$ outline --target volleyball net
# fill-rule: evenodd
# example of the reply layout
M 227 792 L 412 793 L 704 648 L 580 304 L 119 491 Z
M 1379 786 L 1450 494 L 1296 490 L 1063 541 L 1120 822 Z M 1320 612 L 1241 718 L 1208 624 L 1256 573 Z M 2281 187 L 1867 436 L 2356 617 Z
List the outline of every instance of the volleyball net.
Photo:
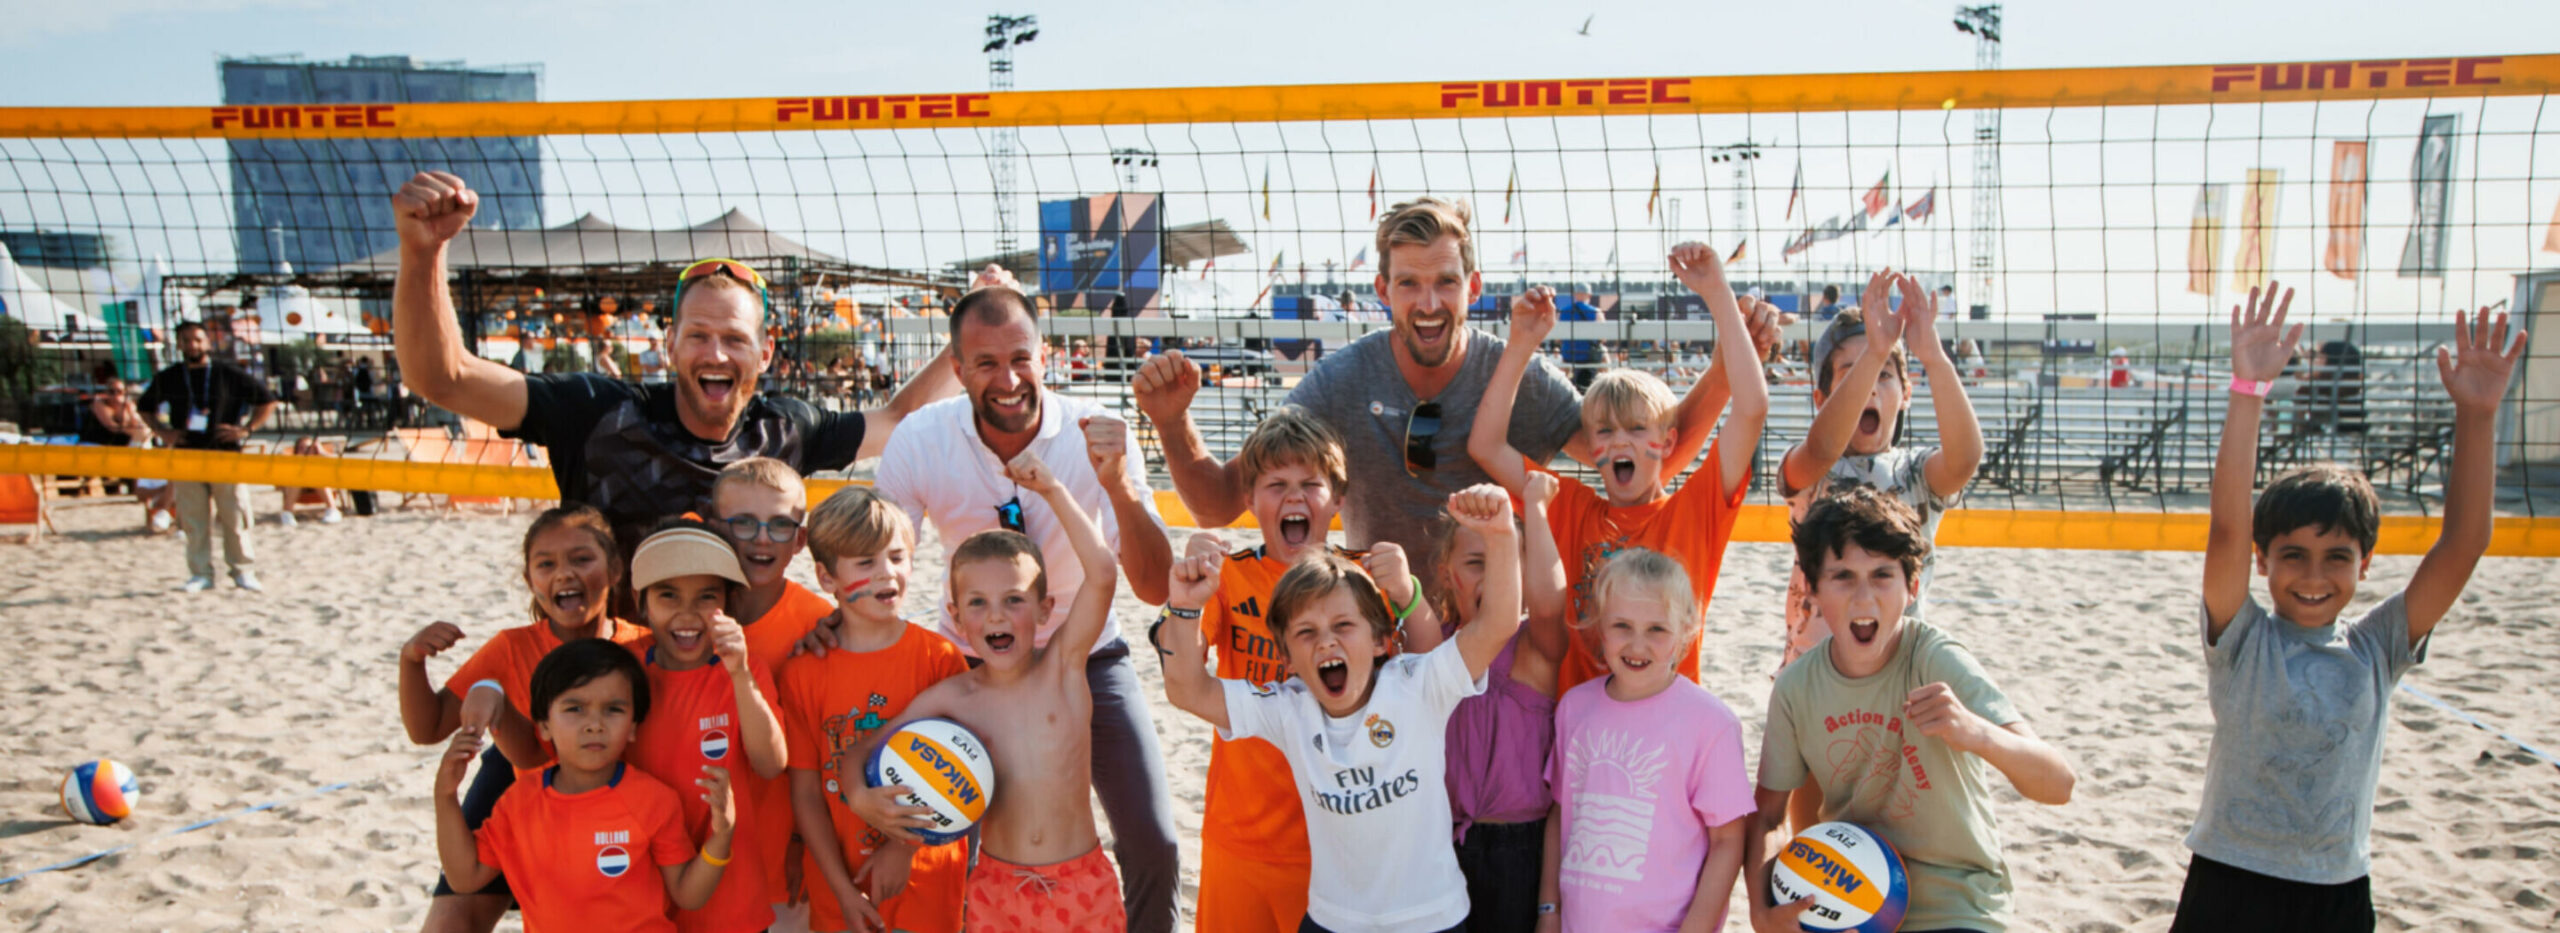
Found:
M 1728 256 L 1728 278 L 1796 317 L 1771 364 L 1774 408 L 1743 538 L 1783 538 L 1772 468 L 1812 418 L 1810 348 L 1832 304 L 1854 308 L 1871 271 L 1887 265 L 1917 276 L 1942 302 L 1937 333 L 1956 360 L 1986 436 L 1986 462 L 1944 543 L 2196 548 L 2229 376 L 2225 316 L 2254 286 L 2281 282 L 2310 332 L 2266 419 L 2261 466 L 2337 460 L 2366 470 L 2385 492 L 2400 550 L 2422 549 L 2450 453 L 2452 413 L 2430 362 L 2458 311 L 2500 305 L 2538 333 L 2500 415 L 2499 553 L 2560 554 L 2560 366 L 2545 317 L 2560 311 L 2560 54 L 2128 68 L 820 96 L 572 103 L 331 103 L 124 108 L 0 108 L 0 411 L 26 436 L 73 437 L 103 375 L 138 382 L 174 359 L 174 324 L 207 321 L 221 355 L 268 379 L 288 403 L 273 429 L 357 438 L 467 437 L 465 425 L 397 391 L 387 328 L 397 253 L 387 196 L 415 170 L 452 171 L 484 195 L 477 219 L 451 250 L 457 308 L 474 353 L 530 371 L 596 370 L 657 379 L 650 338 L 663 333 L 677 269 L 699 257 L 733 256 L 769 276 L 779 358 L 764 387 L 839 409 L 877 404 L 940 347 L 943 312 L 983 265 L 1010 268 L 1045 309 L 1053 387 L 1134 412 L 1126 377 L 1145 354 L 1179 346 L 1211 372 L 1194 416 L 1224 456 L 1321 356 L 1388 322 L 1376 291 L 1375 219 L 1421 194 L 1470 201 L 1484 292 L 1470 316 L 1500 334 L 1511 295 L 1545 284 L 1594 309 L 1568 315 L 1546 348 L 1566 368 L 1646 367 L 1682 391 L 1704 370 L 1714 332 L 1703 303 L 1667 274 L 1668 248 L 1695 239 Z M 261 458 L 94 448 L 0 447 L 0 470 L 543 497 L 538 450 L 499 464 L 456 457 L 457 444 L 379 444 L 371 458 Z M 1923 383 L 1907 416 L 1913 443 L 1935 437 Z

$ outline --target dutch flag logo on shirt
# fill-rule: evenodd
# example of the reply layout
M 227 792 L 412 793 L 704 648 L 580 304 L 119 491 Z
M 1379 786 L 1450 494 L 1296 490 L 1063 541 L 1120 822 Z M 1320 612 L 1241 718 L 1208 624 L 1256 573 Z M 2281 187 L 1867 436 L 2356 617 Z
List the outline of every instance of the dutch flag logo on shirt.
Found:
M 716 729 L 702 734 L 700 747 L 704 759 L 717 760 L 725 758 L 730 746 L 729 737 L 725 731 Z
M 630 868 L 631 860 L 627 850 L 620 845 L 603 847 L 597 855 L 596 864 L 601 874 L 609 878 L 619 878 Z

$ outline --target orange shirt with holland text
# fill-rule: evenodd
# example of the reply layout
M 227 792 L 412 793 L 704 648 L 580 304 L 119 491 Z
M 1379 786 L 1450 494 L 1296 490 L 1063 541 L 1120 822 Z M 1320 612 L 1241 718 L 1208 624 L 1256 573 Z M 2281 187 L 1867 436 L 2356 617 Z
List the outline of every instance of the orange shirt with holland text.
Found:
M 607 786 L 573 796 L 552 787 L 553 770 L 517 781 L 502 797 L 474 837 L 478 860 L 503 872 L 530 933 L 600 930 L 671 932 L 679 928 L 668 918 L 672 904 L 661 868 L 691 862 L 697 849 L 682 825 L 682 808 L 677 791 L 633 767 L 621 766 Z
M 863 764 L 846 761 L 892 721 L 927 687 L 968 670 L 966 662 L 955 644 L 929 628 L 908 623 L 899 639 L 888 648 L 870 652 L 831 650 L 823 657 L 803 655 L 786 662 L 781 680 L 783 695 L 777 710 L 784 727 L 792 770 L 816 771 L 823 790 L 827 812 L 848 872 L 856 872 L 885 840 L 844 805 L 838 778 L 848 766 L 859 776 Z M 954 933 L 958 930 L 966 875 L 966 840 L 920 849 L 914 854 L 907 888 L 877 907 L 891 929 L 919 933 Z M 840 930 L 848 927 L 840 904 L 812 860 L 804 868 L 811 899 L 811 930 Z
M 1629 507 L 1613 506 L 1602 492 L 1558 474 L 1560 488 L 1549 510 L 1549 521 L 1566 571 L 1569 621 L 1581 622 L 1596 608 L 1589 599 L 1598 572 L 1612 555 L 1626 548 L 1641 547 L 1669 555 L 1687 570 L 1701 620 L 1712 598 L 1721 563 L 1749 485 L 1748 474 L 1731 495 L 1720 495 L 1721 470 L 1717 453 L 1712 447 L 1675 493 L 1650 503 Z M 1607 674 L 1606 664 L 1597 655 L 1597 637 L 1592 630 L 1578 625 L 1559 671 L 1558 696 L 1585 681 Z M 1691 643 L 1677 664 L 1677 672 L 1693 681 L 1701 678 L 1697 644 Z
M 674 672 L 661 667 L 654 649 L 643 657 L 652 699 L 649 715 L 638 727 L 624 754 L 625 761 L 679 791 L 685 832 L 698 844 L 709 835 L 709 808 L 697 783 L 707 765 L 725 769 L 731 777 L 736 808 L 730 857 L 711 899 L 700 909 L 677 911 L 675 918 L 681 933 L 740 933 L 768 928 L 776 919 L 766 894 L 768 867 L 760 846 L 760 828 L 748 819 L 744 796 L 733 789 L 757 778 L 748 760 L 740 724 L 740 706 L 733 678 L 715 655 L 705 666 Z M 750 679 L 769 707 L 776 692 L 769 672 L 749 662 Z

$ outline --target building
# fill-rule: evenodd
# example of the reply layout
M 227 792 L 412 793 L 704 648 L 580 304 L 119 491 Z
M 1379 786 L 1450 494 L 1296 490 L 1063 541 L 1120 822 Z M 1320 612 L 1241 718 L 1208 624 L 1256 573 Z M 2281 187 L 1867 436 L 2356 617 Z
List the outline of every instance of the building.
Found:
M 104 267 L 117 258 L 112 241 L 105 234 L 38 230 L 0 231 L 0 244 L 18 264 L 33 267 L 71 269 L 87 269 Z
M 509 229 L 539 229 L 542 212 L 541 152 L 535 136 L 419 139 L 230 139 L 235 237 L 240 271 L 255 273 L 322 271 L 393 248 L 397 240 L 388 202 L 391 194 L 416 171 L 430 168 L 453 172 L 483 195 L 474 226 Z M 527 66 L 469 68 L 458 62 L 418 63 L 405 56 L 356 56 L 341 62 L 306 62 L 293 58 L 226 59 L 220 63 L 223 103 L 231 105 L 536 101 L 540 70 Z

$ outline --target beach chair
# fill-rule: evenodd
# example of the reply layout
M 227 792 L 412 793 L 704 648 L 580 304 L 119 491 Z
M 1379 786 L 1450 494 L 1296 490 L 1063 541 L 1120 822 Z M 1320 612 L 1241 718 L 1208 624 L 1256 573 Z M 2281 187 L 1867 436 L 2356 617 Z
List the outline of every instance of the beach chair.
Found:
M 24 474 L 0 475 L 0 527 L 24 526 L 26 530 L 19 535 L 19 542 L 32 544 L 39 533 L 58 533 L 51 516 L 49 498 L 44 482 L 37 477 Z

